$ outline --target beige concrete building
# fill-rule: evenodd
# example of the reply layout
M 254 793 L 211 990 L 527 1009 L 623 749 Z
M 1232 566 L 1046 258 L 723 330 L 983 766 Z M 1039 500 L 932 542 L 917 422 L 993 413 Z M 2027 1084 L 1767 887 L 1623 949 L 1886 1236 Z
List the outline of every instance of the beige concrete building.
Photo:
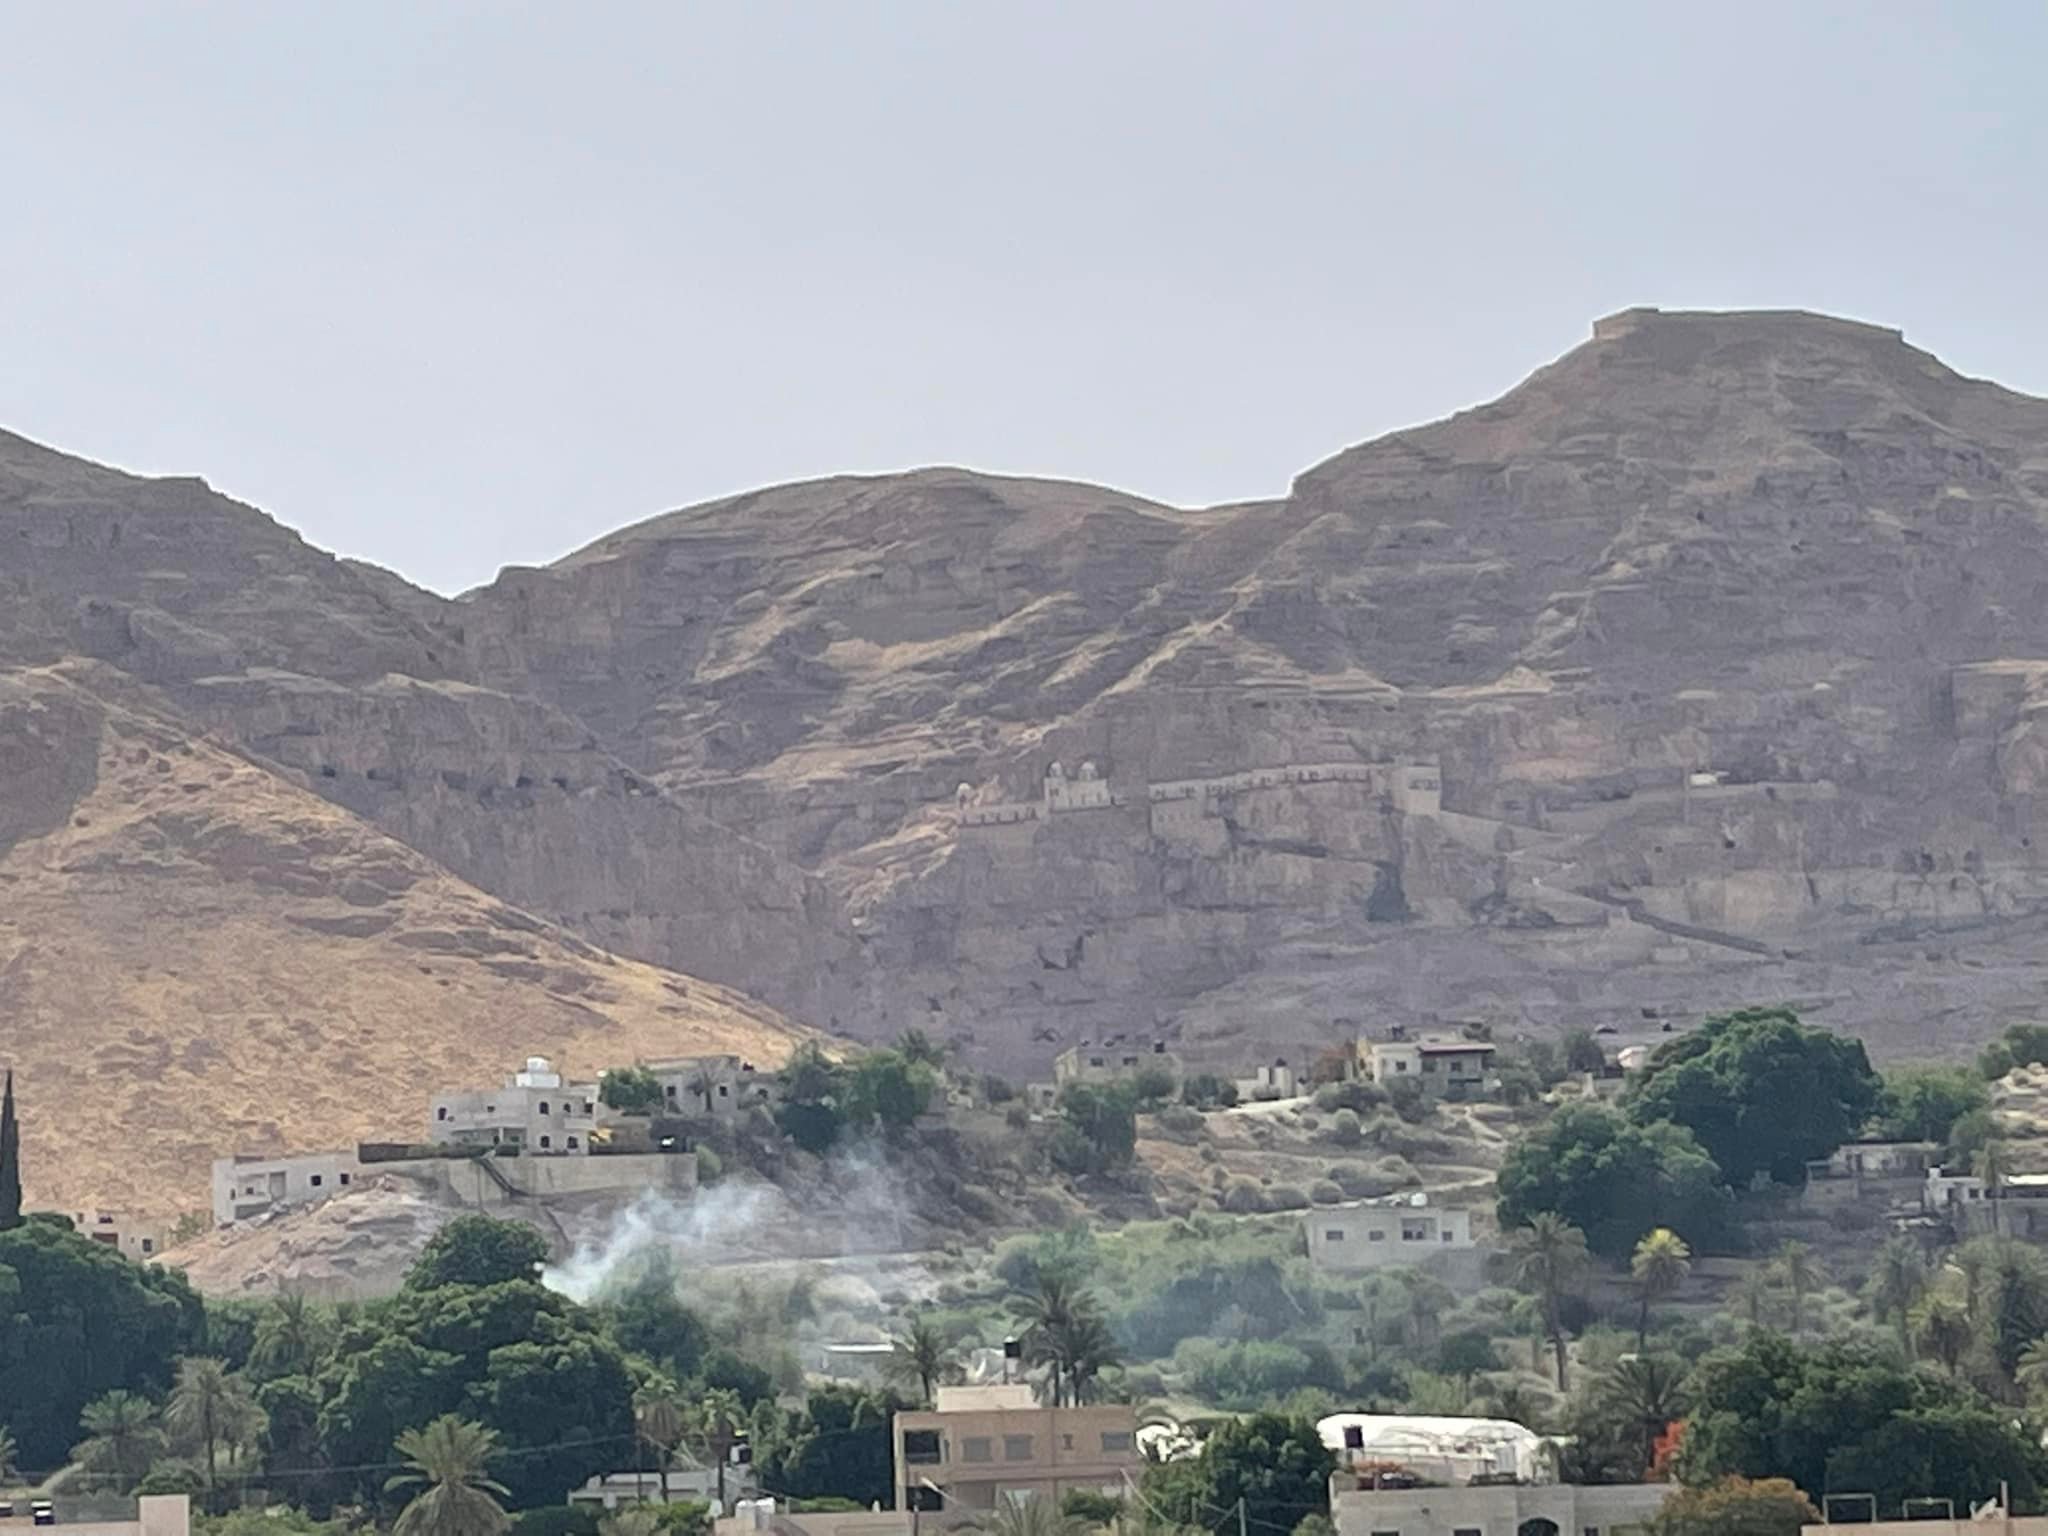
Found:
M 706 1114 L 721 1117 L 737 1115 L 754 1106 L 774 1104 L 778 1096 L 778 1081 L 774 1073 L 759 1071 L 752 1062 L 732 1053 L 649 1062 L 647 1068 L 661 1084 L 667 1109 L 682 1115 Z
M 131 1261 L 137 1263 L 154 1262 L 164 1246 L 160 1226 L 129 1214 L 95 1210 L 72 1213 L 73 1228 L 92 1241 L 114 1248 Z
M 326 1152 L 276 1157 L 239 1155 L 214 1161 L 212 1172 L 212 1205 L 215 1224 L 221 1226 L 317 1202 L 351 1186 L 362 1171 L 354 1152 Z
M 1350 1205 L 1316 1208 L 1303 1217 L 1309 1258 L 1316 1268 L 1343 1272 L 1423 1264 L 1446 1252 L 1474 1250 L 1469 1210 L 1431 1205 L 1420 1194 L 1392 1197 Z
M 1360 1074 L 1383 1087 L 1399 1082 L 1414 1081 L 1431 1097 L 1463 1098 L 1480 1096 L 1485 1091 L 1486 1077 L 1496 1047 L 1488 1043 L 1464 1039 L 1395 1039 L 1380 1041 L 1361 1041 L 1358 1050 Z
M 56 1527 L 67 1536 L 190 1536 L 190 1500 L 185 1494 L 141 1497 L 133 1501 L 133 1517 L 102 1518 L 96 1502 L 60 1499 L 48 1506 Z M 15 1500 L 12 1514 L 0 1518 L 0 1532 L 7 1536 L 38 1531 L 32 1501 Z
M 526 1155 L 587 1155 L 597 1109 L 595 1084 L 568 1084 L 545 1057 L 531 1057 L 523 1069 L 495 1089 L 435 1094 L 427 1136 L 435 1144 L 465 1146 L 516 1146 Z
M 934 1410 L 896 1414 L 894 1422 L 894 1459 L 899 1508 L 934 1512 L 994 1509 L 1002 1502 L 1043 1497 L 1056 1499 L 1075 1487 L 1124 1494 L 1126 1473 L 1135 1475 L 1144 1464 L 1136 1443 L 1136 1415 L 1129 1404 L 1053 1408 L 1039 1405 L 1029 1385 L 997 1385 L 977 1387 L 940 1387 Z
M 1109 1082 L 1126 1080 L 1151 1071 L 1166 1071 L 1178 1083 L 1182 1076 L 1181 1060 L 1162 1042 L 1113 1041 L 1093 1044 L 1084 1042 L 1060 1053 L 1054 1064 L 1054 1083 L 1056 1090 L 1077 1082 Z
M 2048 1516 L 2016 1517 L 1994 1499 L 1972 1510 L 1953 1510 L 1950 1517 L 1863 1521 L 1859 1519 L 1853 1526 L 1856 1536 L 2048 1536 Z M 1841 1527 L 1841 1521 L 1834 1524 L 1810 1524 L 1802 1527 L 1802 1536 L 1830 1536 Z M 1864 1511 L 1854 1508 L 1851 1500 L 1837 1498 L 1835 1514 L 1860 1516 Z
M 1341 1472 L 1332 1479 L 1332 1517 L 1338 1536 L 1636 1536 L 1645 1531 L 1672 1489 L 1668 1484 L 1586 1486 L 1563 1484 L 1517 1484 L 1389 1489 L 1357 1486 L 1363 1475 Z

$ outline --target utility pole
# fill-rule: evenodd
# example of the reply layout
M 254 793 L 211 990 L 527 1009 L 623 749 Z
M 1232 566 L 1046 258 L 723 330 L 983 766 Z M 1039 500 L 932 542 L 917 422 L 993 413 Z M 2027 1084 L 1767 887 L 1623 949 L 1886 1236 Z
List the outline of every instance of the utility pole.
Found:
M 1246 1499 L 1241 1496 L 1237 1504 L 1238 1536 L 1248 1536 L 1247 1525 L 1248 1521 Z

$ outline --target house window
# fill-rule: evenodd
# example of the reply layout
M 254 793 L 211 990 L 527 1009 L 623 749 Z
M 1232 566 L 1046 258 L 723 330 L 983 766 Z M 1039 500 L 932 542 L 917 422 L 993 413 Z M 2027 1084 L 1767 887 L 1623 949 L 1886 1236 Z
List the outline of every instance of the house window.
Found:
M 1403 1242 L 1425 1241 L 1428 1235 L 1428 1223 L 1418 1220 L 1403 1220 L 1401 1227 L 1401 1238 Z
M 142 1237 L 140 1244 L 142 1253 L 148 1254 L 154 1251 L 154 1246 L 153 1239 L 147 1237 Z
M 938 1464 L 942 1459 L 941 1436 L 937 1429 L 925 1430 L 905 1430 L 903 1437 L 903 1454 L 906 1464 L 921 1465 Z
M 317 1188 L 322 1186 L 323 1182 L 323 1176 L 319 1174 L 314 1174 L 310 1176 L 309 1182 L 311 1186 Z
M 1385 1241 L 1386 1235 L 1384 1229 L 1369 1229 L 1367 1235 L 1368 1241 L 1376 1243 Z
M 1483 1536 L 1483 1531 L 1480 1527 L 1454 1528 L 1453 1536 Z
M 1395 1073 L 1405 1073 L 1407 1070 L 1407 1062 L 1404 1060 L 1398 1060 L 1393 1063 Z
M 1449 1230 L 1445 1230 L 1441 1232 L 1441 1241 L 1445 1243 L 1450 1243 L 1454 1240 L 1453 1233 Z
M 436 1117 L 438 1121 L 446 1121 L 448 1118 L 448 1110 L 446 1106 L 437 1106 L 436 1113 Z
M 578 1149 L 579 1145 L 579 1141 L 578 1137 L 574 1135 L 569 1135 L 566 1140 L 567 1149 L 573 1151 Z
M 1062 1434 L 1062 1449 L 1070 1451 L 1074 1449 L 1074 1442 L 1072 1434 Z
M 1097 1068 L 1104 1067 L 1106 1063 L 1105 1058 L 1101 1056 L 1094 1056 L 1089 1058 L 1089 1066 Z
M 992 1440 L 987 1436 L 963 1437 L 961 1443 L 962 1461 L 972 1463 L 984 1463 L 992 1461 Z
M 1436 1070 L 1436 1063 L 1434 1058 L 1424 1058 L 1421 1063 L 1421 1070 L 1425 1073 L 1434 1073 Z
M 1582 1528 L 1582 1536 L 1601 1536 L 1600 1528 L 1596 1526 L 1586 1526 Z
M 1345 1240 L 1345 1233 L 1340 1229 L 1326 1229 L 1326 1242 L 1337 1243 Z
M 677 1089 L 675 1085 L 670 1084 L 665 1086 L 664 1090 L 666 1097 L 672 1100 L 677 1097 Z
M 593 1114 L 593 1102 L 585 1100 L 582 1106 L 582 1113 L 587 1116 Z
M 1128 1454 L 1134 1449 L 1134 1434 L 1129 1431 L 1106 1431 L 1101 1434 L 1101 1448 L 1104 1454 Z
M 341 1185 L 346 1186 L 351 1183 L 351 1174 L 345 1172 L 338 1174 L 338 1180 Z
M 1391 1530 L 1375 1530 L 1371 1532 L 1371 1536 L 1401 1536 L 1398 1529 Z
M 1034 1437 L 1030 1435 L 1005 1435 L 1003 1439 L 1004 1447 L 1004 1459 L 1011 1462 L 1028 1461 L 1033 1460 L 1034 1450 Z
M 1121 1065 L 1125 1067 L 1136 1067 L 1140 1059 L 1135 1055 L 1129 1055 L 1121 1058 Z
M 725 1098 L 729 1097 L 729 1086 L 721 1082 L 717 1087 L 717 1094 L 719 1098 Z
M 539 1138 L 539 1146 L 543 1149 L 549 1149 L 551 1146 L 551 1137 L 544 1133 Z

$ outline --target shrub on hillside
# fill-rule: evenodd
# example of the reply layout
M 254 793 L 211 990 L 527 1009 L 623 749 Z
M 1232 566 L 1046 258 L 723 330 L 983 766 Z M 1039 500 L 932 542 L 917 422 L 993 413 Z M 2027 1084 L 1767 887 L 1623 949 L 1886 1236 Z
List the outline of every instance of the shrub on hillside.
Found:
M 1310 1186 L 1309 1194 L 1312 1202 L 1318 1205 L 1334 1205 L 1342 1202 L 1345 1197 L 1344 1190 L 1334 1181 L 1326 1179 L 1317 1181 Z

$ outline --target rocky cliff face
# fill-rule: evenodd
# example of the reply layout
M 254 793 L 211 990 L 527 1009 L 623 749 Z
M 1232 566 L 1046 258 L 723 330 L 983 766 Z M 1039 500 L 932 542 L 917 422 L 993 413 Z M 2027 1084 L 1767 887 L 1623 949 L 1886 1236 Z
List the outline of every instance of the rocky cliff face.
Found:
M 448 603 L 317 551 L 189 482 L 140 482 L 1 442 L 0 539 L 24 551 L 0 647 L 23 660 L 91 654 L 152 685 L 171 707 L 486 890 L 622 951 L 748 988 L 817 1022 L 876 1038 L 916 1022 L 1016 1068 L 1040 1064 L 1057 1043 L 1110 1031 L 1170 1033 L 1220 1058 L 1296 1050 L 1385 1018 L 1655 1028 L 1667 1014 L 1788 996 L 1897 1050 L 1969 1042 L 2031 1004 L 2030 951 L 2048 896 L 2035 803 L 2048 748 L 2048 405 L 1957 375 L 1887 330 L 1807 315 L 1637 313 L 1601 321 L 1592 340 L 1487 407 L 1345 450 L 1270 502 L 1186 512 L 1101 488 L 939 471 L 781 487 L 663 516 Z M 1108 804 L 1046 811 L 1042 776 L 1087 761 Z M 1368 778 L 1241 780 L 1316 765 L 1382 765 Z M 1424 765 L 1439 791 L 1396 794 L 1398 764 Z M 1154 790 L 1187 780 L 1220 780 L 1177 801 Z

